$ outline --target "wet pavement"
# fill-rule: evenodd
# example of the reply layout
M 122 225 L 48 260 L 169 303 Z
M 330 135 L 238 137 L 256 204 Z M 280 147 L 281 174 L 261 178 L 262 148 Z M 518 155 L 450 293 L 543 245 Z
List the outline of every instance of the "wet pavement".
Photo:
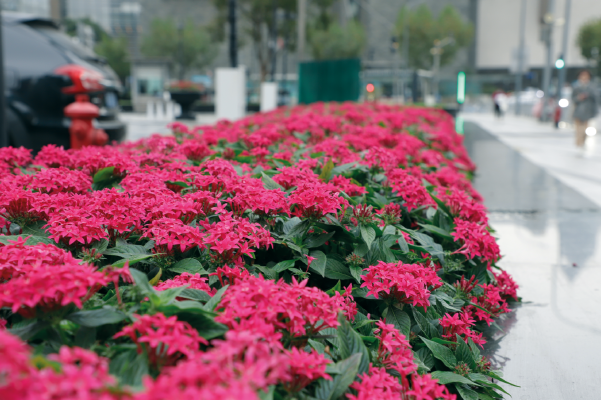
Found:
M 487 349 L 495 365 L 502 369 L 506 380 L 521 386 L 521 388 L 505 387 L 514 399 L 529 400 L 600 399 L 599 386 L 601 375 L 597 367 L 601 358 L 601 221 L 601 208 L 579 190 L 567 185 L 543 166 L 537 165 L 507 143 L 490 134 L 475 123 L 467 122 L 465 126 L 466 146 L 478 169 L 474 184 L 483 197 L 490 213 L 490 224 L 495 229 L 503 255 L 500 265 L 510 273 L 520 285 L 519 294 L 524 302 L 499 322 L 504 331 L 494 333 Z

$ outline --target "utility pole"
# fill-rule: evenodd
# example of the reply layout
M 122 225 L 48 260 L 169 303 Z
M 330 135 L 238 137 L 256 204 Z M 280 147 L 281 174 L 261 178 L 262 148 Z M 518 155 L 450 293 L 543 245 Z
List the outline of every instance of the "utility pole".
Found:
M 408 59 L 409 55 L 409 18 L 408 14 L 410 10 L 409 5 L 409 0 L 407 0 L 404 6 L 403 29 L 402 55 L 401 60 L 402 58 L 402 66 L 405 70 L 409 67 Z
M 515 98 L 516 96 L 515 112 L 516 116 L 521 114 L 521 96 L 524 70 L 525 36 L 526 14 L 526 0 L 521 0 L 520 24 L 519 37 L 518 58 L 517 62 L 518 66 L 518 70 L 516 74 L 515 81 Z
M 229 14 L 228 16 L 230 28 L 229 43 L 229 50 L 230 66 L 233 68 L 237 68 L 238 64 L 238 60 L 237 41 L 236 18 L 236 0 L 228 0 Z
M 549 0 L 547 12 L 544 16 L 546 47 L 547 55 L 543 73 L 543 90 L 545 98 L 550 98 L 550 90 L 552 67 L 554 63 L 553 60 L 553 33 L 555 22 L 555 17 L 554 13 L 555 5 L 555 0 Z
M 276 0 L 273 0 L 272 3 L 273 12 L 272 23 L 272 31 L 271 46 L 272 52 L 271 57 L 272 55 L 271 64 L 271 81 L 275 83 L 275 76 L 277 57 L 277 5 Z
M 178 26 L 178 34 L 179 38 L 178 47 L 178 53 L 179 71 L 178 77 L 180 81 L 184 79 L 184 75 L 183 44 L 183 36 L 184 26 L 182 22 L 180 22 Z
M 305 48 L 306 28 L 307 6 L 307 0 L 297 0 L 297 62 L 303 61 Z
M 564 86 L 565 81 L 567 66 L 568 37 L 569 35 L 569 27 L 571 8 L 571 0 L 566 0 L 565 4 L 564 19 L 564 26 L 562 42 L 562 47 L 561 56 L 564 62 L 564 66 L 559 70 L 558 79 L 557 98 L 561 99 L 563 84 Z
M 6 118 L 7 115 L 5 110 L 6 108 L 5 85 L 4 63 L 3 54 L 2 24 L 2 20 L 1 11 L 0 12 L 0 147 L 7 147 L 8 145 L 7 123 Z

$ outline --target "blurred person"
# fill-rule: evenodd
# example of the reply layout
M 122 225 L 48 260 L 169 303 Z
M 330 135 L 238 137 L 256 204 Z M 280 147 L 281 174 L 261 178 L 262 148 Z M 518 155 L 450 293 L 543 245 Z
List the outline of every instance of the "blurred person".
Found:
M 572 100 L 575 106 L 573 116 L 575 127 L 575 143 L 578 148 L 583 148 L 586 140 L 586 130 L 589 125 L 589 121 L 597 115 L 598 111 L 598 103 L 594 85 L 591 82 L 592 74 L 587 70 L 582 70 L 578 76 L 578 80 L 574 86 L 572 93 Z
M 498 89 L 493 92 L 492 97 L 494 105 L 494 112 L 495 116 L 499 118 L 503 116 L 503 111 L 504 113 L 503 106 L 504 100 L 506 100 L 506 96 L 502 89 Z

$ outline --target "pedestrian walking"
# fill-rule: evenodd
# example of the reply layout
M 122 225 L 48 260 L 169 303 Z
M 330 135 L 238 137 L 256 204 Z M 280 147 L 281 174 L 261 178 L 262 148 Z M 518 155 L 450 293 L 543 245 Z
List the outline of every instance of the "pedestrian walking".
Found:
M 592 75 L 588 70 L 584 70 L 579 73 L 577 84 L 576 82 L 572 92 L 572 99 L 575 106 L 573 116 L 575 127 L 575 143 L 578 148 L 583 148 L 586 140 L 586 130 L 589 124 L 589 121 L 597 115 L 599 106 L 594 86 L 591 82 Z
M 493 94 L 492 96 L 494 105 L 494 112 L 495 116 L 499 118 L 502 117 L 507 107 L 507 97 L 505 93 L 501 89 L 497 89 Z

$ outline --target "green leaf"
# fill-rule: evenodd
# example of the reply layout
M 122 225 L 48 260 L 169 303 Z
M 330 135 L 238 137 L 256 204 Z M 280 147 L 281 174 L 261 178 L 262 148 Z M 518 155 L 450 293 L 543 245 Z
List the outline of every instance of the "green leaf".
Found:
M 498 374 L 494 371 L 489 371 L 487 375 L 502 382 L 512 386 L 520 388 L 519 387 L 521 386 L 516 385 L 505 380 Z
M 311 251 L 310 256 L 316 258 L 311 262 L 310 267 L 310 269 L 318 273 L 323 277 L 325 277 L 325 271 L 327 262 L 327 258 L 325 254 L 321 251 L 317 250 L 319 251 Z
M 96 329 L 92 327 L 81 326 L 78 330 L 74 338 L 74 346 L 75 346 L 87 349 L 91 347 L 96 340 Z
M 277 273 L 270 268 L 263 266 L 255 264 L 254 266 L 262 273 L 265 278 L 272 280 L 277 280 L 278 275 L 277 274 Z
M 469 339 L 468 337 L 468 344 L 472 353 L 473 358 L 477 361 L 476 362 L 480 361 L 481 357 L 481 353 L 480 350 L 470 337 Z
M 119 267 L 119 268 L 123 267 L 127 262 L 129 266 L 131 266 L 143 260 L 150 258 L 154 256 L 153 254 L 148 254 L 150 255 L 145 255 L 135 256 L 131 258 L 124 258 L 112 264 L 115 267 Z
M 362 374 L 368 371 L 369 367 L 370 359 L 368 350 L 360 336 L 351 326 L 341 312 L 338 319 L 340 324 L 341 325 L 337 328 L 338 344 L 339 344 L 338 348 L 340 356 L 345 359 L 350 357 L 353 355 L 358 353 L 362 355 L 357 374 Z
M 286 260 L 281 262 L 280 262 L 273 266 L 271 269 L 275 272 L 279 274 L 280 273 L 294 267 L 296 260 Z
M 10 245 L 10 241 L 16 242 L 19 238 L 26 239 L 25 245 L 36 245 L 41 243 L 43 244 L 58 245 L 55 241 L 46 237 L 39 236 L 35 236 L 24 234 L 18 235 L 12 235 L 0 236 L 0 242 L 4 245 Z
M 304 247 L 309 248 L 315 248 L 321 246 L 331 238 L 335 233 L 336 232 L 330 232 L 328 233 L 324 233 L 318 236 L 313 236 L 306 239 L 304 243 Z
M 444 239 L 453 241 L 453 237 L 449 234 L 449 232 L 433 225 L 425 224 L 418 223 L 421 227 L 430 232 Z
M 276 182 L 269 176 L 262 171 L 261 170 L 262 179 L 264 187 L 267 190 L 276 190 L 278 189 L 282 191 L 286 190 L 280 185 Z
M 327 183 L 330 179 L 334 168 L 334 164 L 330 158 L 327 163 L 323 166 L 321 174 L 319 175 L 319 179 Z
M 146 274 L 136 269 L 130 269 L 130 273 L 137 287 L 139 287 L 143 294 L 156 297 L 155 291 L 149 283 Z
M 457 391 L 460 395 L 463 400 L 479 400 L 478 393 L 460 384 L 456 384 L 454 385 Z
M 421 361 L 425 364 L 425 366 L 431 369 L 434 367 L 434 359 L 432 355 L 432 353 L 428 348 L 424 347 L 423 347 L 416 351 L 416 354 L 420 357 Z
M 107 324 L 112 324 L 120 322 L 126 319 L 126 315 L 114 308 L 107 308 L 79 311 L 71 314 L 66 317 L 66 319 L 83 326 L 88 327 L 96 327 Z
M 327 256 L 325 273 L 325 277 L 327 278 L 339 280 L 352 280 L 353 276 L 348 268 L 340 262 L 329 256 Z
M 357 283 L 361 283 L 361 277 L 363 272 L 363 268 L 361 266 L 351 265 L 350 267 L 349 265 L 351 276 L 355 279 Z
M 390 323 L 394 324 L 397 329 L 408 339 L 410 335 L 411 325 L 411 319 L 407 313 L 394 306 L 391 306 L 386 309 L 384 317 L 386 319 L 386 323 Z
M 187 258 L 177 262 L 173 266 L 169 268 L 169 271 L 178 273 L 182 273 L 186 272 L 192 274 L 198 273 L 202 275 L 208 275 L 208 272 L 203 268 L 201 263 L 197 260 L 193 258 Z
M 511 398 L 511 395 L 504 389 L 499 385 L 493 383 L 489 380 L 487 376 L 479 373 L 471 373 L 470 372 L 469 377 L 472 381 L 477 383 L 483 386 L 489 387 L 500 391 L 510 396 Z
M 427 318 L 423 315 L 415 308 L 413 308 L 413 315 L 418 325 L 422 331 L 427 337 L 431 339 L 433 338 L 440 337 L 440 334 L 435 326 L 430 323 Z
M 371 248 L 372 243 L 375 239 L 376 238 L 376 234 L 375 230 L 371 227 L 362 225 L 360 225 L 360 228 L 361 236 L 365 242 L 368 248 Z
M 172 181 L 168 180 L 164 182 L 167 184 L 178 186 L 183 188 L 187 188 L 191 186 L 188 183 L 180 181 Z
M 345 393 L 350 385 L 355 379 L 361 362 L 362 354 L 357 352 L 350 357 L 335 364 L 335 367 L 341 372 L 334 376 L 332 380 L 320 379 L 318 385 L 315 390 L 315 398 L 319 400 L 333 400 L 337 399 Z
M 9 329 L 8 328 L 8 332 L 26 341 L 34 337 L 37 333 L 50 326 L 50 323 L 46 321 L 42 321 L 34 320 L 33 322 L 23 325 Z
M 208 311 L 213 311 L 217 306 L 221 300 L 222 297 L 225 292 L 229 286 L 230 285 L 227 285 L 218 290 L 216 294 L 212 296 L 212 298 L 205 304 L 203 308 Z
M 92 190 L 102 190 L 106 188 L 109 188 L 113 187 L 121 181 L 121 178 L 113 175 L 115 167 L 107 167 L 100 170 L 94 175 L 93 179 Z
M 477 369 L 476 360 L 474 360 L 472 353 L 469 347 L 462 338 L 457 334 L 457 341 L 455 353 L 455 358 L 456 356 L 458 362 L 462 361 L 466 363 L 473 372 Z
M 432 352 L 433 356 L 443 362 L 449 369 L 453 369 L 457 365 L 457 361 L 455 357 L 450 349 L 444 346 L 429 340 L 420 336 L 420 337 L 424 343 Z
M 472 385 L 476 384 L 469 379 L 458 374 L 448 371 L 435 371 L 431 373 L 432 378 L 437 379 L 439 384 L 445 385 L 451 383 L 458 383 Z
M 206 303 L 206 302 L 210 301 L 211 297 L 208 293 L 202 290 L 186 288 L 181 291 L 181 293 L 177 296 L 179 297 L 191 300 L 198 301 Z
M 109 241 L 105 239 L 103 239 L 101 240 L 93 243 L 91 247 L 92 249 L 96 249 L 99 253 L 104 254 L 104 253 L 107 249 L 109 244 Z
M 162 305 L 166 305 L 172 303 L 180 294 L 185 288 L 186 287 L 176 287 L 160 291 L 158 291 L 158 296 L 160 300 L 160 304 Z
M 113 375 L 119 378 L 120 384 L 132 386 L 138 388 L 142 388 L 142 379 L 144 376 L 149 374 L 148 360 L 146 354 L 143 352 L 139 354 L 135 348 L 123 352 L 117 355 L 109 364 L 109 372 Z

